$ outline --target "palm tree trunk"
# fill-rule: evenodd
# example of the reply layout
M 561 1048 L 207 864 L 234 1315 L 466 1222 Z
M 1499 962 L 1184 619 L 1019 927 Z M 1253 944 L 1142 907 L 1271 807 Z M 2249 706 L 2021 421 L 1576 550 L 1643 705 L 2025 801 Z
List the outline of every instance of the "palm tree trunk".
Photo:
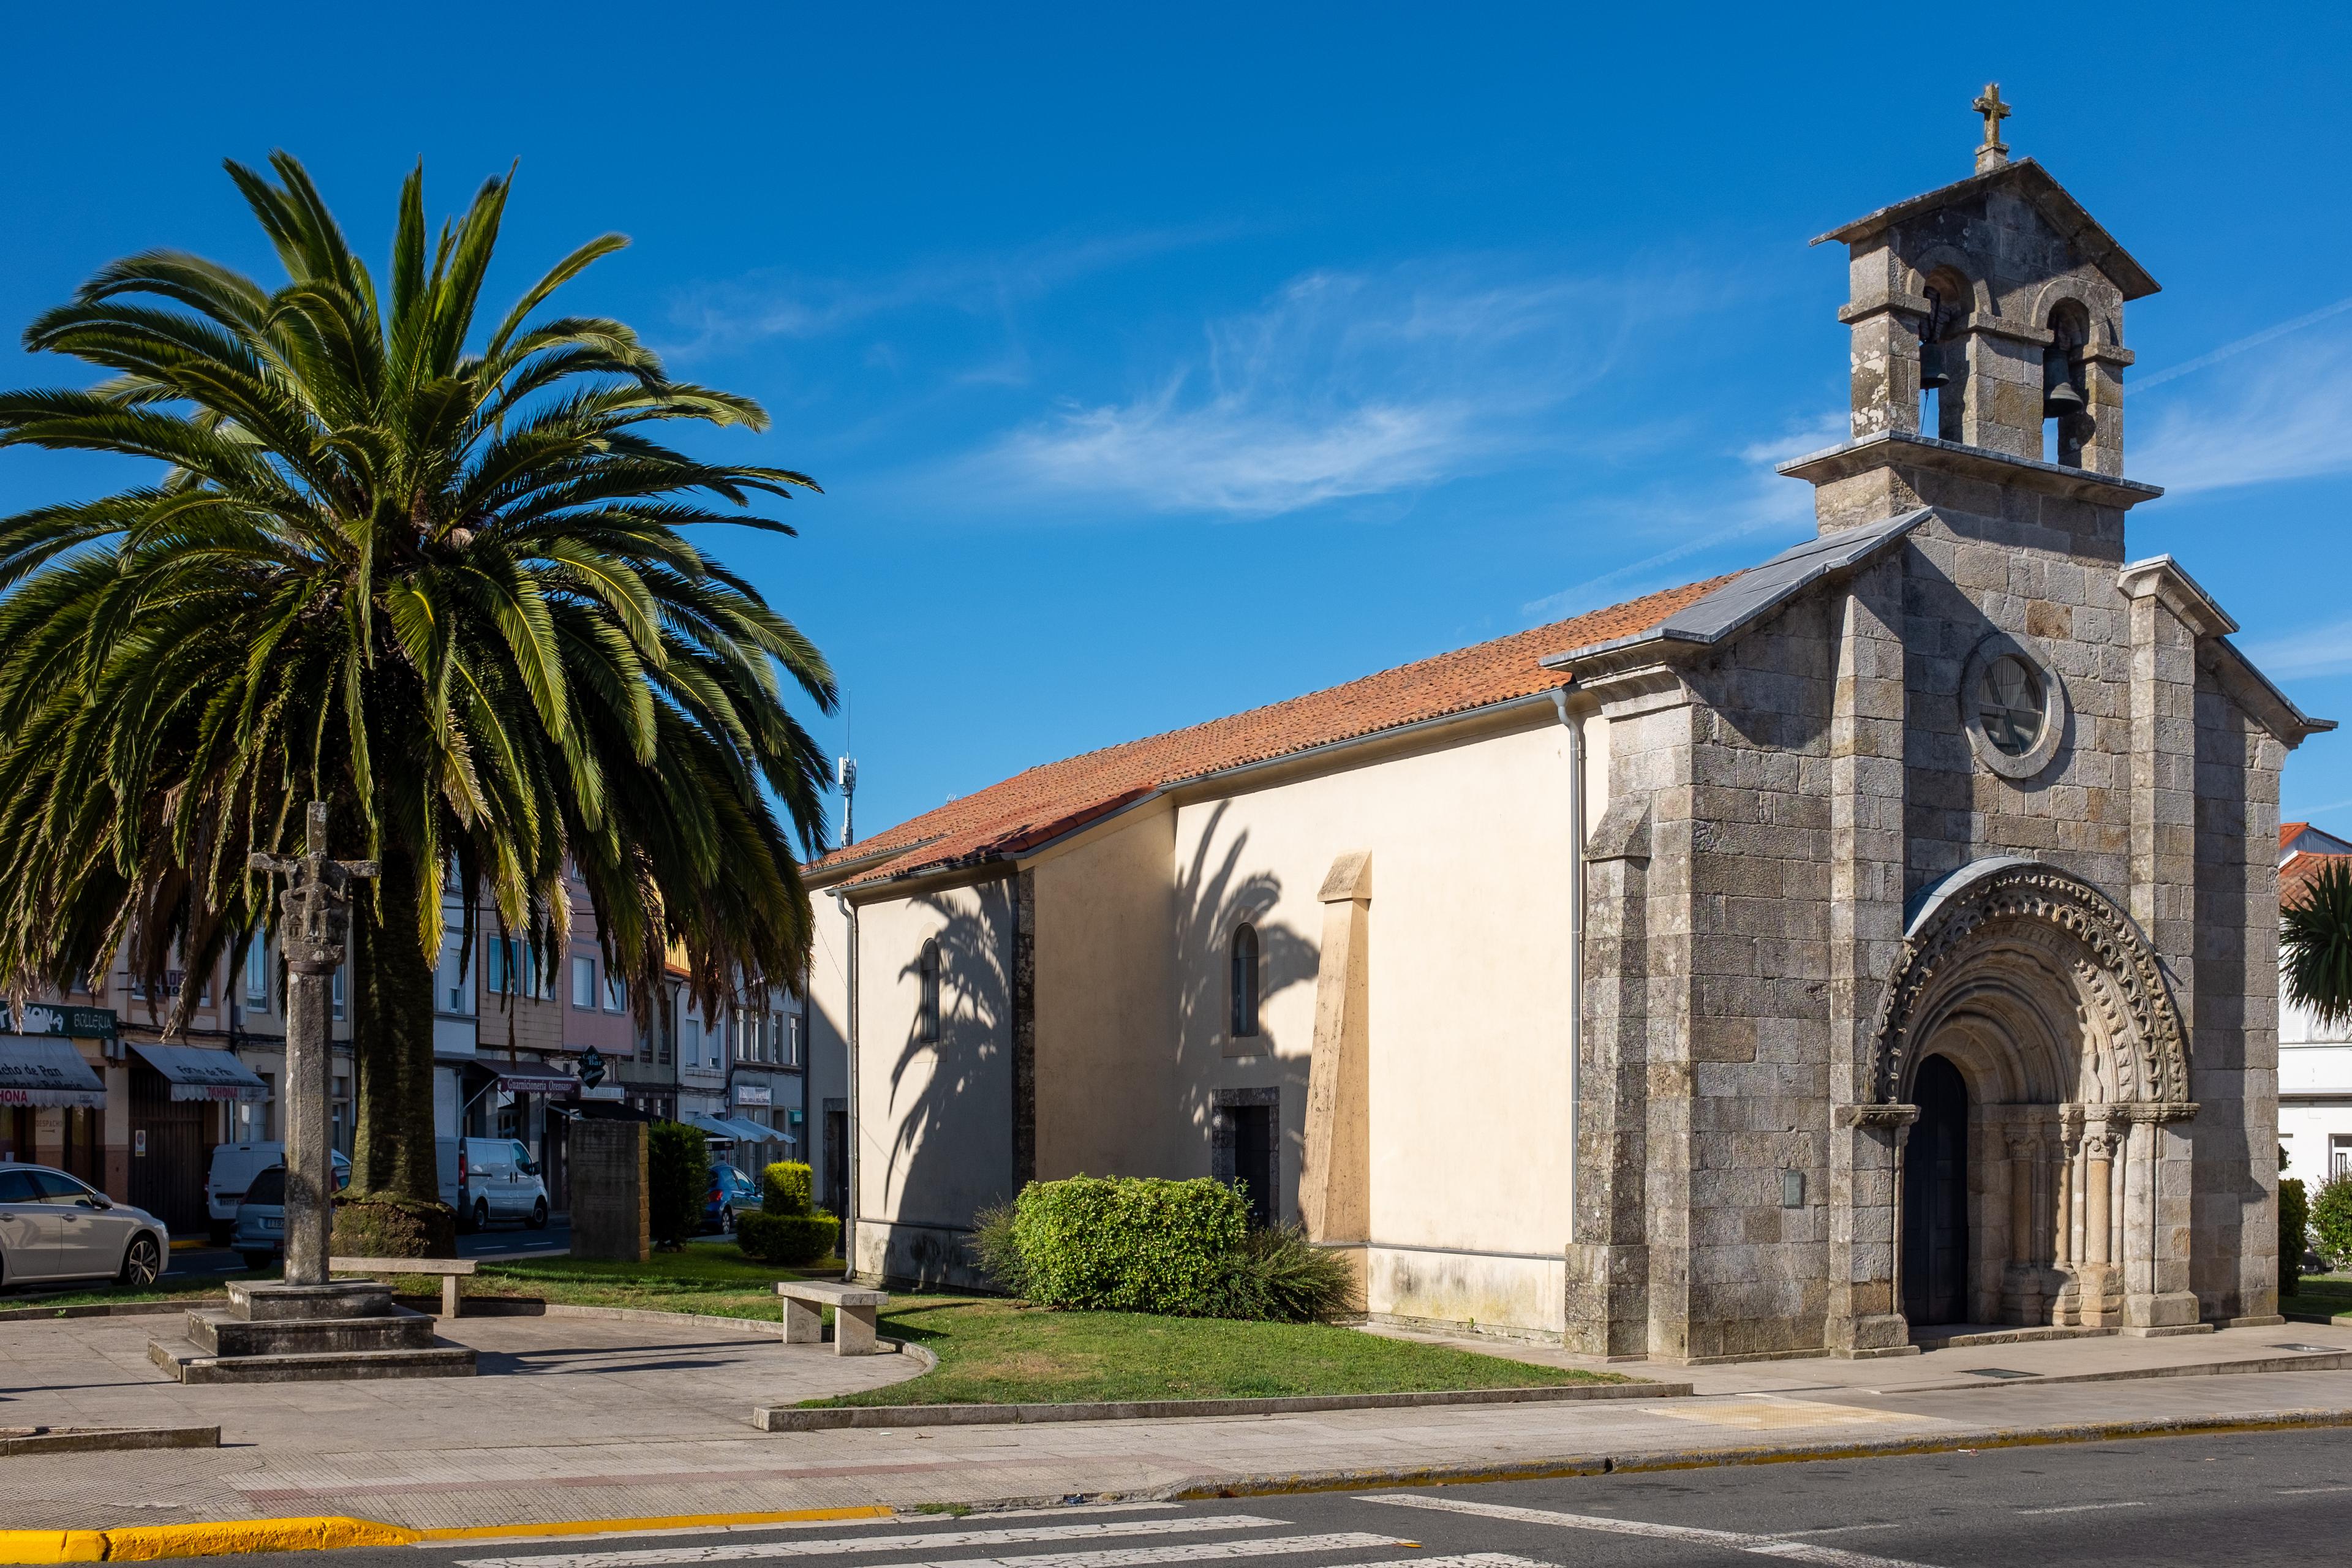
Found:
M 442 1204 L 437 1169 L 433 1047 L 435 965 L 418 947 L 415 923 L 419 874 L 413 858 L 387 847 L 377 887 L 354 900 L 351 947 L 355 1007 L 352 1034 L 356 1085 L 356 1118 L 352 1188 L 338 1221 L 337 1251 L 349 1246 L 367 1256 L 446 1256 L 454 1252 L 454 1214 Z

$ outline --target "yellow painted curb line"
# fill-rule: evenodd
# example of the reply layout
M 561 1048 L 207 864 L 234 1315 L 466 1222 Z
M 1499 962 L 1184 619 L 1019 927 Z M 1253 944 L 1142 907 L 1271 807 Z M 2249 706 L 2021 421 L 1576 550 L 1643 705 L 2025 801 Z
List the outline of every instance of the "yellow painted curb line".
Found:
M 782 1511 L 625 1518 L 462 1528 L 418 1529 L 342 1516 L 319 1516 L 68 1531 L 0 1531 L 0 1563 L 18 1564 L 152 1561 L 164 1559 L 425 1543 L 441 1541 L 538 1538 L 894 1517 L 894 1510 L 883 1505 Z

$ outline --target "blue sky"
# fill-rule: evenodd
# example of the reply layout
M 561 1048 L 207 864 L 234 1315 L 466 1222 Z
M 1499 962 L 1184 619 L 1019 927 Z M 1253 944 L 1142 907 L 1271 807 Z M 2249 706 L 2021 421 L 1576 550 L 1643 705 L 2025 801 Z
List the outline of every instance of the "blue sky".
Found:
M 1968 174 L 1979 84 L 2002 81 L 2014 153 L 2042 160 L 2166 286 L 2130 310 L 2129 472 L 2172 490 L 2132 517 L 2135 553 L 2173 552 L 2244 625 L 2241 639 L 2308 711 L 2352 719 L 2352 614 L 2342 483 L 2352 458 L 2352 241 L 2344 13 L 2150 5 L 2116 16 L 1993 6 L 1906 38 L 1885 9 L 1457 6 L 622 7 L 47 7 L 11 15 L 0 313 L 8 332 L 117 255 L 172 244 L 270 274 L 269 256 L 218 168 L 284 146 L 307 161 L 366 254 L 384 253 L 398 180 L 421 155 L 437 215 L 520 159 L 494 295 L 509 294 L 580 239 L 617 229 L 635 244 L 567 291 L 569 305 L 627 318 L 688 376 L 760 397 L 775 428 L 723 448 L 812 472 L 828 492 L 785 508 L 801 539 L 715 538 L 827 651 L 849 692 L 866 831 L 1054 757 L 1222 714 L 1755 561 L 1809 533 L 1807 487 L 1770 475 L 1772 459 L 1834 439 L 1844 406 L 1843 259 L 1805 241 L 1846 218 Z M 2352 829 L 2352 741 L 2321 737 L 2289 762 L 2284 811 Z M 0 452 L 0 508 L 136 479 L 96 458 Z M 0 373 L 21 386 L 71 374 L 8 348 Z

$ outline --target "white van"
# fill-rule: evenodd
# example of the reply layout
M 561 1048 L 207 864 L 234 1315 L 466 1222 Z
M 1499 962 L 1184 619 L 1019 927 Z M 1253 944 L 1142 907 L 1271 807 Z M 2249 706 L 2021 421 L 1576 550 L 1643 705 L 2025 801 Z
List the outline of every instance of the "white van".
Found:
M 550 1211 L 541 1169 L 522 1142 L 509 1138 L 449 1140 L 458 1146 L 455 1202 L 460 1229 L 478 1231 L 497 1221 L 519 1221 L 533 1229 L 546 1226 Z
M 238 1208 L 254 1177 L 265 1169 L 284 1163 L 284 1142 L 269 1141 L 217 1144 L 213 1151 L 205 1187 L 209 1235 L 214 1246 L 227 1245 Z M 331 1156 L 338 1173 L 338 1189 L 348 1184 L 351 1163 L 340 1151 Z

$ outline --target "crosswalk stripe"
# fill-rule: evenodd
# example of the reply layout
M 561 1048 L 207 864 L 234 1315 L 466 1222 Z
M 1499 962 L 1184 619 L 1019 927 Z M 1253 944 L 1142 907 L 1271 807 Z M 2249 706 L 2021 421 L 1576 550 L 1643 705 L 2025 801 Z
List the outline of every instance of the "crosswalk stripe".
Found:
M 900 1533 L 814 1540 L 799 1539 L 615 1552 L 555 1553 L 461 1560 L 456 1568 L 684 1568 L 688 1565 L 874 1552 L 926 1552 L 1004 1545 L 1196 1533 L 1279 1525 L 1284 1521 L 1247 1515 L 1224 1515 L 993 1530 Z M 1068 1552 L 959 1560 L 959 1568 L 1116 1568 L 1119 1564 L 1187 1562 L 1223 1556 L 1278 1555 L 1286 1552 L 1327 1549 L 1317 1545 L 1288 1545 L 1262 1537 L 1252 1541 L 1205 1543 L 1188 1542 L 1094 1552 Z M 1281 1542 L 1330 1542 L 1340 1547 L 1409 1544 L 1391 1536 L 1349 1531 L 1344 1535 L 1280 1538 Z M 884 1568 L 929 1568 L 931 1558 L 880 1565 Z
M 1356 1500 L 1559 1527 L 1685 1542 L 1835 1568 L 1927 1568 L 1904 1560 L 1858 1553 L 1805 1542 L 1748 1533 L 1408 1494 L 1379 1494 Z

